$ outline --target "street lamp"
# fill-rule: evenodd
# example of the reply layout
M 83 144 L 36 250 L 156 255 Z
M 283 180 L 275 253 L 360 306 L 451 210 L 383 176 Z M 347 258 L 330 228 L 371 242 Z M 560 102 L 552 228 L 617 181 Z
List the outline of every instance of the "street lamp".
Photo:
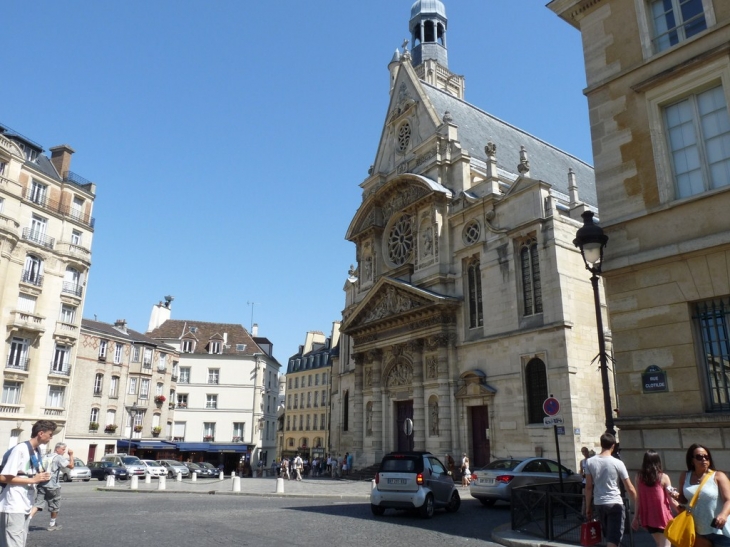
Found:
M 126 408 L 130 415 L 130 434 L 129 438 L 128 451 L 127 450 L 128 455 L 131 455 L 131 449 L 134 426 L 135 416 L 142 410 L 137 406 L 136 402 L 129 406 L 124 407 Z
M 607 358 L 601 310 L 598 280 L 603 260 L 604 249 L 608 240 L 602 228 L 593 221 L 594 212 L 586 211 L 581 215 L 585 224 L 577 232 L 573 244 L 579 248 L 587 270 L 592 273 L 591 282 L 593 287 L 597 329 L 598 333 L 600 368 L 602 381 L 606 432 L 615 436 L 616 432 L 614 426 L 613 411 L 611 403 Z

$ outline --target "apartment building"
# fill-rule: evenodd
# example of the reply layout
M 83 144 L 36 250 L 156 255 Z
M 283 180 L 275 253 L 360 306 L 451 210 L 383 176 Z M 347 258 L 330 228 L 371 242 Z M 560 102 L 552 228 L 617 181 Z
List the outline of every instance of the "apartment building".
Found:
M 0 268 L 0 328 L 6 335 L 3 351 L 3 390 L 0 405 L 0 443 L 12 447 L 21 436 L 26 436 L 37 419 L 53 419 L 64 429 L 69 417 L 71 387 L 75 374 L 73 366 L 78 346 L 87 277 L 91 263 L 91 247 L 94 230 L 93 207 L 97 186 L 70 170 L 73 149 L 67 145 L 52 147 L 47 157 L 43 147 L 10 128 L 0 125 L 0 252 L 3 258 Z
M 686 449 L 696 441 L 712 448 L 718 469 L 730 464 L 730 439 L 727 427 L 730 411 L 730 230 L 727 213 L 730 205 L 730 4 L 724 0 L 554 0 L 547 6 L 582 33 L 587 81 L 586 94 L 589 104 L 601 224 L 609 238 L 603 269 L 614 344 L 622 457 L 630 467 L 638 468 L 646 448 L 659 450 L 667 471 L 684 470 Z

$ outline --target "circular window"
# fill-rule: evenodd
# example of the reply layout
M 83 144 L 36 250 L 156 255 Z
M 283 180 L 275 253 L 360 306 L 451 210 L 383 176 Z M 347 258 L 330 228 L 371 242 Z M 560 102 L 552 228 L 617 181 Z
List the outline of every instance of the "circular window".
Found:
M 465 226 L 463 233 L 463 238 L 464 242 L 468 245 L 472 244 L 478 241 L 480 238 L 481 229 L 479 223 L 475 220 L 473 220 Z
M 411 136 L 411 128 L 409 123 L 405 121 L 400 127 L 398 133 L 398 149 L 401 153 L 406 151 L 410 142 Z
M 409 258 L 413 245 L 413 238 L 410 218 L 406 215 L 402 215 L 391 229 L 388 239 L 388 251 L 390 260 L 396 265 L 402 265 Z

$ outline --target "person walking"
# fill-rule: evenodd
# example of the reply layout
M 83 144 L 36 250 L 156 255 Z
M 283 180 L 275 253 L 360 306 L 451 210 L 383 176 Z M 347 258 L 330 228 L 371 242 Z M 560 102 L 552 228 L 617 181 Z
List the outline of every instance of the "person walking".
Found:
M 589 458 L 586 462 L 585 511 L 587 520 L 592 520 L 593 516 L 592 501 L 595 505 L 596 509 L 608 547 L 618 547 L 623 535 L 625 520 L 625 513 L 619 483 L 623 484 L 633 503 L 636 504 L 636 491 L 629 477 L 625 464 L 613 456 L 613 451 L 616 445 L 615 437 L 611 434 L 605 432 L 600 438 L 601 452 L 594 457 Z
M 26 543 L 30 518 L 30 513 L 34 503 L 36 491 L 36 485 L 47 482 L 51 478 L 51 474 L 42 468 L 39 446 L 50 442 L 57 427 L 56 423 L 48 420 L 39 420 L 33 425 L 30 440 L 17 445 L 6 453 L 7 459 L 3 458 L 4 464 L 0 470 L 0 483 L 5 484 L 0 496 L 0 547 L 24 547 Z
M 668 476 L 663 473 L 660 455 L 655 450 L 649 450 L 644 454 L 642 466 L 636 477 L 637 499 L 632 527 L 636 531 L 641 525 L 652 535 L 657 547 L 670 547 L 670 543 L 664 535 L 664 530 L 672 517 L 671 502 L 673 502 L 671 482 Z
M 471 477 L 470 462 L 468 457 L 464 453 L 462 460 L 462 487 L 468 487 L 471 481 Z
M 289 464 L 289 459 L 287 458 L 283 458 L 282 461 L 282 478 L 285 478 L 284 477 L 288 480 L 290 480 Z
M 68 458 L 64 455 L 67 449 L 67 444 L 60 442 L 55 445 L 54 452 L 45 466 L 46 470 L 51 474 L 50 480 L 45 485 L 38 485 L 34 506 L 31 511 L 29 518 L 33 518 L 38 511 L 42 511 L 46 504 L 51 514 L 51 518 L 48 530 L 53 531 L 60 530 L 61 526 L 57 524 L 58 513 L 60 508 L 61 494 L 61 487 L 59 479 L 60 473 L 62 468 L 74 469 L 74 465 L 73 450 L 68 449 Z
M 348 475 L 352 472 L 353 468 L 353 463 L 354 459 L 352 454 L 348 452 L 346 456 Z
M 294 468 L 297 482 L 302 480 L 303 461 L 300 455 L 299 456 L 298 452 L 294 460 Z

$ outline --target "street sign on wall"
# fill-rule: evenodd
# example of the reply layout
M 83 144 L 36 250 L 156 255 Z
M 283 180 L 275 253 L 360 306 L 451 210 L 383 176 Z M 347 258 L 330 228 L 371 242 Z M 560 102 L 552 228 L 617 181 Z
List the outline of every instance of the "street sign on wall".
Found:
M 559 401 L 555 398 L 551 396 L 546 399 L 543 404 L 543 409 L 546 415 L 551 416 L 555 416 L 559 414 L 560 410 L 560 405 Z

